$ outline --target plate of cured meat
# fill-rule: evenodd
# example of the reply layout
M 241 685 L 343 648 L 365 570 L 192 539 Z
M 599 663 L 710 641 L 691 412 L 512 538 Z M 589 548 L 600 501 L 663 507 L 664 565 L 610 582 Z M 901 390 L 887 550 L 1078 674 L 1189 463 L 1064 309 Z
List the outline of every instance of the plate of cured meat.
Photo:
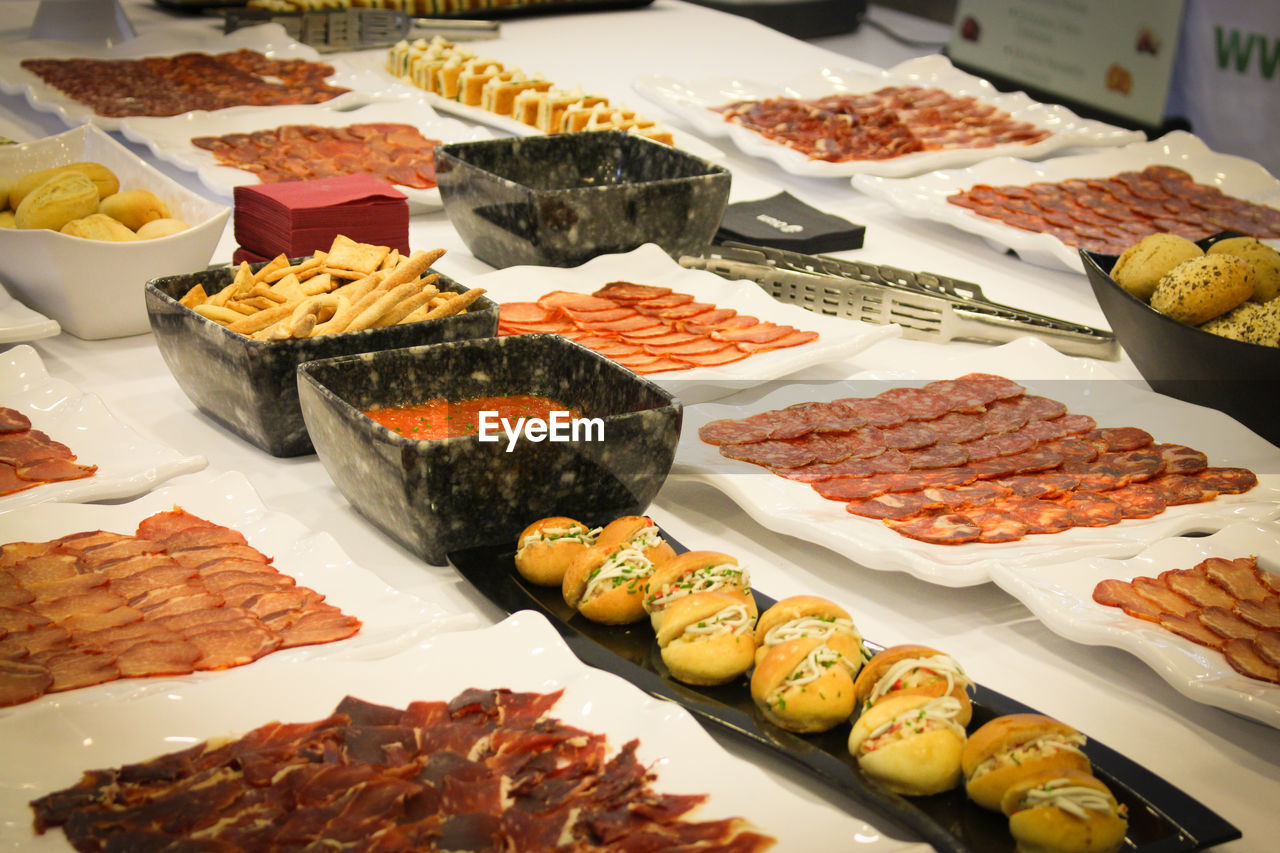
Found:
M 1143 134 L 1079 117 L 1063 106 L 1038 103 L 1023 93 L 1000 93 L 989 82 L 956 69 L 945 56 L 915 58 L 884 71 L 864 64 L 819 70 L 782 84 L 738 78 L 720 78 L 688 82 L 661 76 L 645 76 L 633 82 L 636 91 L 675 112 L 702 134 L 714 137 L 728 136 L 743 152 L 772 161 L 791 174 L 819 177 L 843 177 L 866 174 L 898 177 L 966 165 L 1005 154 L 1037 160 L 1069 147 L 1122 145 L 1145 139 Z
M 706 482 L 722 490 L 764 527 L 825 545 L 872 569 L 903 571 L 940 585 L 963 586 L 989 581 L 994 566 L 1041 566 L 1089 556 L 1128 557 L 1165 536 L 1217 530 L 1233 522 L 1269 520 L 1280 514 L 1280 479 L 1273 446 L 1222 413 L 1152 393 L 1136 383 L 1117 380 L 1097 363 L 1061 356 L 1036 339 L 1028 338 L 947 362 L 948 373 L 930 382 L 921 373 L 861 373 L 848 382 L 789 384 L 685 409 L 685 423 L 672 474 Z M 1017 366 L 1017 382 L 1002 375 Z
M 943 222 L 979 236 L 999 251 L 1012 250 L 1025 260 L 1043 266 L 1083 271 L 1078 249 L 1117 254 L 1150 233 L 1169 232 L 1196 240 L 1227 230 L 1266 239 L 1280 236 L 1280 182 L 1259 164 L 1241 157 L 1216 153 L 1191 134 L 1176 130 L 1154 141 L 1035 163 L 1009 157 L 994 158 L 965 169 L 939 171 L 913 178 L 896 179 L 859 174 L 853 178 L 855 188 L 888 201 L 909 216 Z
M 833 843 L 866 851 L 924 851 L 927 846 L 888 837 L 875 827 L 780 783 L 764 770 L 723 750 L 680 705 L 650 697 L 619 677 L 579 663 L 544 617 L 526 610 L 486 629 L 436 635 L 393 656 L 371 661 L 311 660 L 244 668 L 203 683 L 182 685 L 127 703 L 61 709 L 58 714 L 0 720 L 0 735 L 17 749 L 3 772 L 2 842 L 23 850 L 69 849 L 58 821 L 90 824 L 89 835 L 103 828 L 87 788 L 62 795 L 90 768 L 120 767 L 183 750 L 184 762 L 161 758 L 152 765 L 191 770 L 202 740 L 219 739 L 225 789 L 241 789 L 245 781 L 236 757 L 249 749 L 248 733 L 276 747 L 253 765 L 275 776 L 283 766 L 315 761 L 308 744 L 331 744 L 330 757 L 299 769 L 308 776 L 309 804 L 262 820 L 223 820 L 225 826 L 286 828 L 315 842 L 315 826 L 337 839 L 389 833 L 416 848 L 413 838 L 453 838 L 458 849 L 491 849 L 474 838 L 556 837 L 567 821 L 588 817 L 611 824 L 620 844 L 642 832 L 672 849 L 691 839 L 691 848 L 761 850 L 774 838 L 780 850 L 821 850 Z M 259 797 L 202 798 L 201 827 L 241 812 L 248 802 L 268 805 Z M 150 787 L 147 813 L 117 815 L 135 831 L 150 813 L 183 808 L 168 784 Z M 547 791 L 546 772 L 528 760 L 531 750 L 555 756 L 556 779 L 580 783 Z M 266 836 L 232 835 L 236 849 L 267 847 Z M 546 807 L 548 798 L 560 803 L 566 788 L 591 792 L 600 799 L 572 797 L 562 808 Z M 30 801 L 36 798 L 48 832 L 35 836 Z M 384 776 L 387 763 L 416 766 L 390 780 Z M 361 810 L 342 810 L 353 788 L 360 789 Z M 480 736 L 504 748 L 481 748 Z M 632 820 L 617 824 L 617 812 L 632 814 Z M 467 819 L 448 819 L 465 808 Z M 543 850 L 543 842 L 518 847 Z
M 136 496 L 175 476 L 204 468 L 208 462 L 203 456 L 185 456 L 172 449 L 148 439 L 117 419 L 95 395 L 83 393 L 72 384 L 50 376 L 35 349 L 21 344 L 0 355 L 0 400 L 4 404 L 0 437 L 0 511 L 48 500 L 79 502 Z
M 281 26 L 272 24 L 233 31 L 229 34 L 152 31 L 113 46 L 51 40 L 32 40 L 8 44 L 0 60 L 0 91 L 24 96 L 35 110 L 55 114 L 70 126 L 91 122 L 107 130 L 117 130 L 123 118 L 142 115 L 167 116 L 194 110 L 219 110 L 233 106 L 278 106 L 292 104 L 320 104 L 340 110 L 376 99 L 370 91 L 388 97 L 385 76 L 339 69 L 320 59 L 318 51 L 289 37 Z M 406 87 L 393 87 L 407 96 L 413 93 Z
M 407 196 L 412 210 L 438 209 L 442 204 L 434 173 L 434 148 L 441 143 L 491 138 L 488 130 L 440 116 L 422 101 L 375 102 L 345 112 L 319 111 L 307 106 L 287 106 L 271 108 L 239 107 L 212 112 L 198 111 L 167 118 L 130 118 L 122 121 L 121 130 L 128 139 L 147 145 L 157 157 L 196 174 L 207 188 L 229 200 L 236 186 L 353 174 L 369 174 L 389 182 Z
M 480 276 L 471 283 L 500 303 L 499 335 L 550 331 L 564 335 L 652 379 L 687 403 L 723 396 L 755 382 L 787 376 L 853 355 L 879 341 L 900 335 L 899 326 L 878 326 L 827 316 L 779 302 L 754 284 L 727 280 L 709 272 L 682 268 L 655 244 L 646 244 L 628 253 L 600 256 L 574 268 L 515 266 Z
M 43 718 L 48 708 L 98 708 L 220 677 L 223 671 L 272 659 L 293 663 L 318 655 L 379 656 L 398 651 L 436 631 L 471 626 L 470 617 L 450 615 L 434 604 L 390 588 L 369 571 L 353 563 L 328 534 L 310 530 L 288 516 L 267 510 L 242 474 L 202 475 L 121 505 L 41 504 L 0 514 L 0 593 L 4 598 L 0 703 L 4 715 Z
M 0 284 L 0 343 L 13 343 L 36 340 L 57 335 L 61 330 L 57 322 L 27 307 L 16 300 Z
M 1105 645 L 1123 649 L 1138 657 L 1186 697 L 1280 728 L 1280 525 L 1240 522 L 1205 537 L 1176 537 L 1158 542 L 1128 560 L 1086 559 L 1045 566 L 992 569 L 995 582 L 1022 602 L 1053 631 L 1069 639 L 1091 645 Z

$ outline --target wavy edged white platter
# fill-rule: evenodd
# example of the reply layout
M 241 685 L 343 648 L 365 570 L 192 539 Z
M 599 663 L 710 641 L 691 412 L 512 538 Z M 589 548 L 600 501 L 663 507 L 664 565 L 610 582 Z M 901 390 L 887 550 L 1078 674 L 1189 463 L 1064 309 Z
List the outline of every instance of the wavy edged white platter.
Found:
M 236 186 L 261 183 L 253 172 L 221 164 L 213 153 L 195 146 L 191 141 L 194 137 L 272 130 L 283 125 L 312 125 L 324 127 L 337 127 L 370 122 L 408 124 L 414 126 L 427 138 L 449 143 L 492 138 L 489 130 L 438 115 L 423 99 L 374 102 L 343 111 L 318 111 L 311 105 L 268 107 L 236 107 L 214 112 L 195 111 L 172 117 L 143 117 L 123 119 L 120 130 L 130 140 L 147 146 L 157 158 L 194 173 L 207 188 L 224 199 L 232 199 Z M 438 188 L 419 189 L 400 185 L 393 185 L 407 197 L 412 212 L 440 209 L 443 203 Z
M 1216 187 L 1230 196 L 1280 208 L 1280 181 L 1257 163 L 1246 158 L 1214 152 L 1195 135 L 1175 130 L 1156 140 L 1035 163 L 1009 157 L 988 160 L 964 169 L 939 171 L 911 178 L 891 178 L 863 175 L 853 177 L 854 187 L 872 196 L 886 200 L 908 216 L 942 222 L 981 237 L 998 251 L 1013 250 L 1023 260 L 1042 266 L 1084 272 L 1078 251 L 1052 235 L 1019 229 L 948 202 L 946 197 L 978 184 L 999 185 L 1026 185 L 1036 182 L 1055 182 L 1077 177 L 1102 178 L 1156 164 L 1174 166 L 1188 172 L 1196 182 Z
M 1261 521 L 1280 517 L 1280 457 L 1274 446 L 1220 412 L 1155 394 L 1141 384 L 1116 379 L 1096 361 L 1065 357 L 1034 338 L 1023 338 L 1013 343 L 949 359 L 928 376 L 918 371 L 895 373 L 863 373 L 843 382 L 779 384 L 709 404 L 685 408 L 681 439 L 671 476 L 704 482 L 722 491 L 763 527 L 831 548 L 869 569 L 904 572 L 937 585 L 959 587 L 988 582 L 997 567 L 1054 566 L 1068 560 L 1093 556 L 1128 558 L 1155 541 L 1184 533 L 1214 531 L 1240 520 Z M 901 536 L 877 520 L 851 516 L 842 503 L 821 498 L 809 485 L 780 477 L 751 464 L 729 459 L 698 438 L 698 429 L 710 420 L 740 417 L 801 402 L 873 395 L 894 385 L 918 385 L 933 379 L 952 378 L 974 371 L 1000 374 L 1024 383 L 1028 391 L 1063 401 L 1071 411 L 1093 416 L 1100 426 L 1137 426 L 1148 430 L 1159 441 L 1182 443 L 1206 452 L 1212 465 L 1250 467 L 1259 477 L 1259 485 L 1246 494 L 1221 497 L 1207 503 L 1173 507 L 1150 519 L 1132 519 L 1104 528 L 1074 528 L 1054 535 L 1031 535 L 1010 543 L 971 543 L 949 546 L 921 542 Z
M 683 268 L 655 244 L 646 244 L 628 253 L 600 256 L 574 268 L 514 266 L 476 277 L 469 286 L 486 288 L 489 297 L 499 302 L 534 301 L 554 289 L 590 293 L 615 280 L 669 287 L 674 291 L 694 293 L 698 301 L 714 303 L 717 307 L 735 309 L 741 314 L 820 333 L 818 340 L 799 346 L 754 354 L 745 359 L 719 367 L 705 367 L 646 375 L 650 380 L 670 391 L 686 404 L 723 397 L 751 384 L 774 379 L 854 355 L 880 341 L 900 336 L 901 328 L 895 325 L 879 326 L 823 315 L 780 302 L 752 282 L 729 281 L 713 273 Z
M 446 700 L 471 687 L 539 692 L 565 691 L 549 715 L 586 730 L 606 734 L 611 753 L 639 737 L 638 759 L 657 773 L 655 788 L 665 793 L 710 795 L 689 817 L 697 820 L 741 816 L 778 839 L 781 851 L 834 849 L 928 853 L 928 845 L 897 840 L 823 802 L 785 788 L 760 767 L 729 754 L 678 704 L 652 698 L 618 676 L 583 665 L 567 648 L 547 619 L 531 611 L 522 611 L 489 628 L 437 635 L 393 656 L 374 661 L 307 660 L 273 666 L 269 658 L 201 684 L 175 684 L 167 691 L 125 703 L 53 709 L 48 713 L 0 721 L 0 740 L 12 747 L 0 774 L 0 845 L 23 850 L 69 850 L 61 831 L 33 837 L 28 800 L 75 783 L 84 769 L 114 766 L 177 750 L 211 737 L 235 737 L 272 720 L 295 722 L 323 719 L 345 695 L 402 708 L 414 700 Z
M 744 153 L 772 161 L 790 174 L 817 177 L 848 177 L 859 174 L 899 177 L 940 169 L 964 166 L 997 156 L 1012 155 L 1035 160 L 1071 147 L 1124 145 L 1145 139 L 1144 134 L 1078 116 L 1063 106 L 1042 104 L 1021 92 L 1001 93 L 987 81 L 957 69 L 945 56 L 935 55 L 911 59 L 885 71 L 864 64 L 818 69 L 781 84 L 738 78 L 716 78 L 687 82 L 660 75 L 643 76 L 633 81 L 633 88 L 640 94 L 677 114 L 705 136 L 730 138 Z M 970 96 L 1005 111 L 1014 118 L 1054 132 L 1051 136 L 1032 145 L 1011 143 L 986 147 L 949 149 L 911 153 L 887 159 L 837 162 L 818 161 L 741 125 L 727 121 L 712 109 L 734 101 L 780 97 L 811 98 L 846 92 L 871 92 L 887 86 L 916 85 L 941 89 L 958 96 Z
M 69 126 L 92 123 L 107 130 L 118 130 L 123 119 L 96 115 L 88 105 L 76 101 L 20 66 L 23 60 L 38 58 L 134 59 L 151 56 L 169 56 L 187 52 L 221 53 L 245 48 L 257 51 L 275 59 L 298 59 L 333 64 L 314 49 L 290 38 L 280 24 L 266 24 L 240 29 L 226 35 L 213 31 L 207 33 L 161 30 L 152 30 L 120 44 L 109 46 L 70 41 L 38 40 L 6 43 L 0 54 L 0 91 L 14 95 L 22 95 L 35 110 L 56 115 Z M 385 80 L 372 73 L 341 69 L 335 64 L 335 73 L 327 78 L 327 83 L 352 90 L 323 103 L 310 106 L 332 109 L 344 109 L 373 100 L 375 93 L 385 89 Z
M 1280 572 L 1280 525 L 1273 523 L 1252 524 L 1240 522 L 1205 537 L 1177 537 L 1158 542 L 1128 560 L 1088 559 L 1035 567 L 995 567 L 992 580 L 1028 607 L 1049 629 L 1068 639 L 1085 644 L 1110 646 L 1130 652 L 1152 668 L 1167 683 L 1188 698 L 1280 728 L 1280 686 L 1241 675 L 1230 666 L 1221 653 L 1184 639 L 1150 622 L 1127 615 L 1119 608 L 1101 605 L 1091 599 L 1096 583 L 1111 578 L 1126 581 L 1138 576 L 1155 577 L 1165 570 L 1191 568 L 1208 557 L 1236 558 L 1256 555 L 1259 567 L 1273 573 Z
M 60 325 L 55 321 L 27 307 L 13 298 L 0 283 L 0 344 L 16 343 L 35 340 L 58 335 L 61 331 Z
M 205 468 L 207 461 L 203 456 L 185 456 L 168 447 L 144 437 L 115 418 L 96 395 L 86 393 L 70 383 L 50 376 L 37 352 L 31 346 L 19 345 L 0 354 L 0 404 L 20 411 L 31 420 L 32 426 L 71 448 L 79 463 L 97 465 L 99 469 L 88 478 L 49 483 L 0 497 L 0 512 L 45 501 L 82 502 L 132 497 L 146 492 L 168 479 Z
M 91 712 L 118 706 L 124 709 L 140 697 L 171 694 L 174 690 L 219 680 L 246 668 L 252 670 L 269 663 L 291 668 L 311 659 L 371 659 L 398 652 L 437 632 L 474 627 L 478 618 L 471 614 L 452 614 L 433 603 L 392 588 L 371 571 L 353 562 L 329 533 L 311 529 L 286 514 L 267 509 L 243 473 L 231 472 L 218 475 L 207 473 L 155 491 L 132 502 L 112 505 L 39 504 L 0 515 L 0 542 L 45 541 L 75 532 L 100 529 L 132 535 L 143 518 L 178 506 L 198 516 L 241 532 L 250 544 L 271 559 L 278 570 L 325 596 L 327 601 L 364 623 L 358 634 L 345 640 L 276 652 L 243 667 L 176 677 L 124 679 L 61 693 L 47 694 L 30 702 L 0 710 L 0 729 L 16 718 L 47 719 L 49 714 Z

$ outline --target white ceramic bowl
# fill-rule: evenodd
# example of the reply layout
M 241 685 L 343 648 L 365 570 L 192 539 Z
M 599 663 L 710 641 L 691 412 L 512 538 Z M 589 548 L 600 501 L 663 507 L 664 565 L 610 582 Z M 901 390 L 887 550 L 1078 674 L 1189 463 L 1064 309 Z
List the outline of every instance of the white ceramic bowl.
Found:
M 98 161 L 115 172 L 123 189 L 148 189 L 167 203 L 173 216 L 190 224 L 190 229 L 167 237 L 129 242 L 106 242 L 73 237 L 49 230 L 23 230 L 0 228 L 0 277 L 11 294 L 31 308 L 58 322 L 65 331 L 84 339 L 115 338 L 150 331 L 143 291 L 147 280 L 165 275 L 186 272 L 207 265 L 225 228 L 231 210 L 190 191 L 146 163 L 99 128 L 87 125 L 53 136 L 0 150 L 0 176 L 17 177 L 30 171 L 80 161 Z

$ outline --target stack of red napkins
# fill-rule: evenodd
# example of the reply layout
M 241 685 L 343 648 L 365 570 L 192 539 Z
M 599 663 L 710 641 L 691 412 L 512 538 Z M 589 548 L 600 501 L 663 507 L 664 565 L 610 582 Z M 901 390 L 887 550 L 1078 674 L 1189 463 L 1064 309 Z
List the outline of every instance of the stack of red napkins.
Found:
M 327 250 L 337 235 L 342 234 L 356 241 L 398 249 L 404 256 L 409 254 L 407 197 L 389 184 L 369 175 L 356 174 L 302 181 L 238 186 L 234 189 L 234 234 L 239 246 L 233 262 L 268 260 L 282 253 L 292 258 L 308 255 L 318 249 Z

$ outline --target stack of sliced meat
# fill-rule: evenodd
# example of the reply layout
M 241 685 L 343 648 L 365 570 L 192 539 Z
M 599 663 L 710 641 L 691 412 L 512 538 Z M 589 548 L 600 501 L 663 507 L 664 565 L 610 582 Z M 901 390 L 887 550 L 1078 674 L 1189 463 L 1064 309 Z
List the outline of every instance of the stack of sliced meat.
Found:
M 819 333 L 767 322 L 695 299 L 693 295 L 674 292 L 669 288 L 618 281 L 609 284 L 592 294 L 552 291 L 535 302 L 504 302 L 500 307 L 498 335 L 548 332 L 563 335 L 641 374 L 720 366 L 744 359 L 754 353 L 803 345 L 819 338 Z
M 873 397 L 800 404 L 743 418 L 711 421 L 698 430 L 701 440 L 719 446 L 723 456 L 760 465 L 783 477 L 811 484 L 821 497 L 844 502 L 850 514 L 880 519 L 904 536 L 936 544 L 1015 541 L 1030 533 L 1054 533 L 1078 526 L 1097 527 L 1158 514 L 1168 506 L 1211 500 L 1218 495 L 1245 492 L 1257 484 L 1256 475 L 1244 469 L 1209 467 L 1205 454 L 1178 444 L 1156 444 L 1148 433 L 1135 427 L 1099 428 L 1090 416 L 1069 413 L 1061 402 L 1028 393 L 1017 383 L 991 374 L 971 374 L 918 387 L 891 388 Z
M 1128 581 L 1105 579 L 1096 585 L 1092 599 L 1103 605 L 1119 607 L 1128 615 L 1155 623 L 1176 634 L 1204 646 L 1220 651 L 1235 670 L 1249 677 L 1280 684 L 1280 576 L 1258 568 L 1255 556 L 1230 559 L 1211 557 L 1191 568 L 1165 571 L 1157 577 L 1140 576 Z
M 9 543 L 0 548 L 0 707 L 25 702 L 48 692 L 84 687 L 124 677 L 171 675 L 243 665 L 275 650 L 343 639 L 357 633 L 361 622 L 324 602 L 323 597 L 276 570 L 240 533 L 177 509 L 144 519 L 134 537 L 102 531 L 72 534 L 52 541 Z
M 23 413 L 10 408 L 0 407 L 0 495 L 15 493 L 49 482 L 79 479 L 94 475 L 97 466 L 79 464 L 75 461 L 77 457 L 69 448 L 38 429 L 33 429 L 30 421 Z
M 569 726 L 546 714 L 561 695 L 471 689 L 446 702 L 414 702 L 402 710 L 346 697 L 328 718 L 312 723 L 269 723 L 230 743 L 206 743 L 126 767 L 86 772 L 77 785 L 34 800 L 36 832 L 60 826 L 77 850 L 193 850 L 531 851 L 685 851 L 689 853 L 754 853 L 772 846 L 775 840 L 752 830 L 742 818 L 696 821 L 683 818 L 707 796 L 662 794 L 652 789 L 653 774 L 637 760 L 634 739 L 609 758 L 605 736 Z
M 1069 246 L 1116 255 L 1149 234 L 1173 233 L 1196 241 L 1228 229 L 1260 238 L 1280 237 L 1280 210 L 1227 195 L 1216 187 L 1195 182 L 1189 173 L 1174 167 L 1156 165 L 1103 178 L 1075 178 L 1055 183 L 1041 182 L 1025 185 L 989 186 L 981 183 L 949 196 L 946 201 L 1019 229 L 1051 234 Z

